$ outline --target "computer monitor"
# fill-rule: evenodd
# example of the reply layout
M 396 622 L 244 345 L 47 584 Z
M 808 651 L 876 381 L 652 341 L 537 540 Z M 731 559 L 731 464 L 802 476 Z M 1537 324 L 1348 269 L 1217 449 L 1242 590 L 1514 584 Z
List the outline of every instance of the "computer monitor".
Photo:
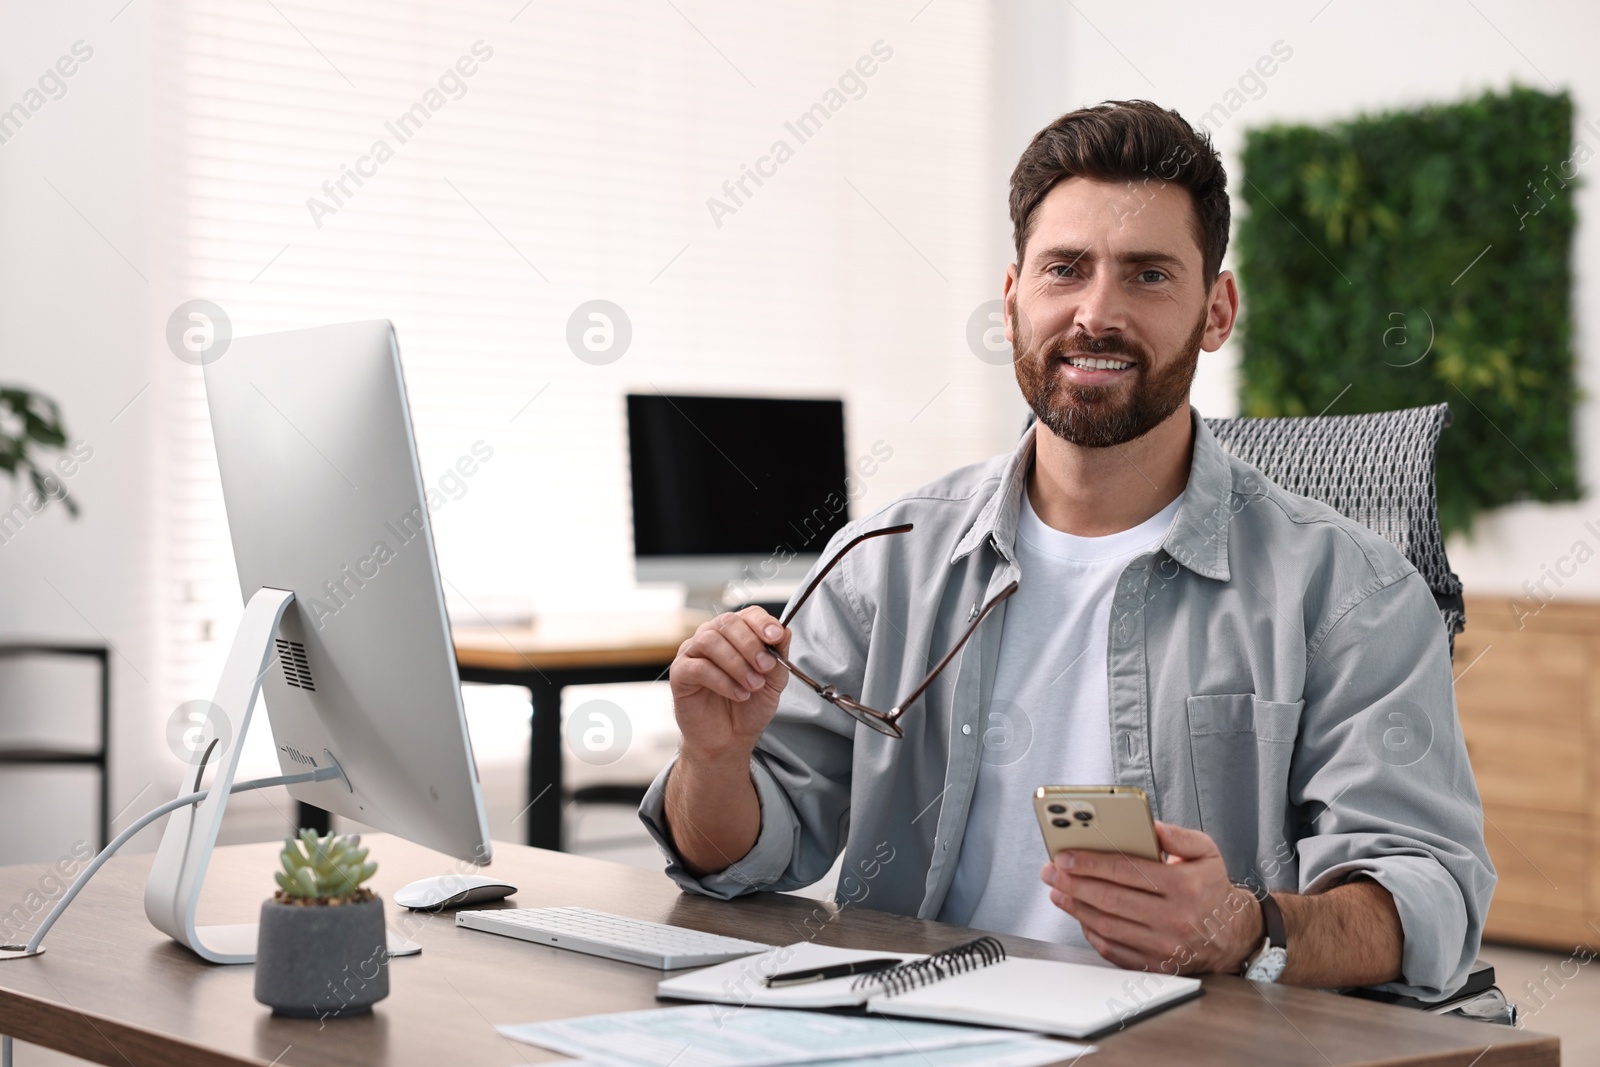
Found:
M 690 605 L 715 610 L 745 602 L 779 602 L 818 558 L 829 538 L 849 521 L 842 400 L 668 395 L 658 393 L 627 396 L 635 570 L 639 582 L 685 582 Z
M 477 865 L 491 858 L 487 822 L 467 727 L 396 339 L 389 321 L 372 321 L 237 339 L 203 371 L 227 516 L 246 612 L 214 702 L 232 743 L 215 755 L 213 784 L 206 802 L 172 813 L 146 891 L 146 912 L 159 928 L 216 962 L 247 962 L 254 954 L 254 927 L 194 927 L 194 906 L 257 691 L 264 695 L 280 766 L 288 773 L 332 766 L 343 771 L 337 779 L 290 786 L 291 797 Z

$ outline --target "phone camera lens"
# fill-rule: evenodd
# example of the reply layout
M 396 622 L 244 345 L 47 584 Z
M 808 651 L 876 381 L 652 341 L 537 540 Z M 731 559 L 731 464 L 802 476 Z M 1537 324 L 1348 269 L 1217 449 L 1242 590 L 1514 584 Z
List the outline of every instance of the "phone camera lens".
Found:
M 1063 814 L 1066 812 L 1066 808 L 1062 805 L 1058 804 L 1050 804 L 1047 809 L 1051 814 Z
M 1074 817 L 1080 821 L 1080 822 L 1087 823 L 1093 819 L 1093 814 L 1090 812 L 1081 810 L 1074 813 Z
M 1065 818 L 1058 818 L 1051 819 L 1053 826 L 1060 828 L 1067 828 L 1072 825 L 1071 821 Z

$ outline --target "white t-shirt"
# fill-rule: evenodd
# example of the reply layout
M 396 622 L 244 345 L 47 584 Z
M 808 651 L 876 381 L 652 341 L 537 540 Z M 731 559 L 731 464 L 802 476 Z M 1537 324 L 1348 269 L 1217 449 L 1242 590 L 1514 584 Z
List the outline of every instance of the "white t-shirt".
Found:
M 1032 806 L 1033 792 L 1041 785 L 1113 785 L 1106 654 L 1111 604 L 1119 577 L 1132 559 L 1158 546 L 1171 526 L 1184 494 L 1137 527 L 1101 537 L 1079 537 L 1050 528 L 1037 516 L 1023 491 L 1015 548 L 1021 575 L 1018 591 L 1006 603 L 1001 645 L 991 704 L 982 723 L 981 763 L 953 883 L 938 917 L 945 922 L 1054 942 L 1088 946 L 1077 920 L 1052 904 L 1038 872 L 1047 858 Z

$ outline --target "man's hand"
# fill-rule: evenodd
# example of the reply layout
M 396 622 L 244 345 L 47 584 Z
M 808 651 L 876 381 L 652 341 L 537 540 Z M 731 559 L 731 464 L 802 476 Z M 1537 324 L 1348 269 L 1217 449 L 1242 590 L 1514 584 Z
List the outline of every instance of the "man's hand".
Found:
M 1087 851 L 1062 852 L 1040 871 L 1053 903 L 1080 920 L 1087 940 L 1106 960 L 1128 969 L 1146 969 L 1170 974 L 1237 973 L 1266 937 L 1260 905 L 1248 891 L 1231 885 L 1222 858 L 1213 840 L 1202 832 L 1156 822 L 1157 840 L 1168 856 L 1165 862 Z M 1404 931 L 1393 897 L 1381 884 L 1360 876 L 1315 894 L 1272 893 L 1283 914 L 1288 940 L 1288 964 L 1279 980 L 1287 984 L 1332 988 L 1371 985 L 1403 978 Z
M 725 613 L 703 624 L 681 646 L 669 672 L 676 719 L 682 736 L 679 758 L 668 778 L 664 806 L 668 828 L 687 869 L 698 876 L 726 869 L 752 849 L 760 831 L 760 805 L 748 765 L 758 737 L 774 715 L 789 671 L 763 647 L 768 643 L 787 656 L 790 634 L 760 607 L 749 607 L 738 613 Z
M 1165 862 L 1111 853 L 1077 850 L 1063 851 L 1041 870 L 1041 879 L 1051 887 L 1051 902 L 1079 920 L 1087 940 L 1105 959 L 1121 967 L 1173 974 L 1236 972 L 1265 937 L 1260 907 L 1248 891 L 1232 885 L 1222 858 L 1213 840 L 1203 832 L 1156 822 L 1157 842 L 1168 857 Z
M 766 610 L 752 605 L 737 613 L 724 613 L 704 623 L 681 646 L 668 672 L 676 719 L 682 735 L 683 755 L 702 762 L 746 762 L 760 734 L 775 713 L 780 694 L 788 679 L 788 670 L 763 647 L 770 643 L 786 656 L 790 635 Z

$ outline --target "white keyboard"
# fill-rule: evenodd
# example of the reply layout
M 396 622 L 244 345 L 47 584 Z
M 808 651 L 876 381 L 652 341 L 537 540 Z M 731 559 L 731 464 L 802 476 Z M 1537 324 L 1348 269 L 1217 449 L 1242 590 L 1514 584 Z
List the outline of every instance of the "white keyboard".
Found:
M 711 965 L 767 951 L 770 945 L 614 915 L 579 907 L 517 909 L 465 910 L 456 912 L 456 926 L 488 932 L 626 962 L 666 970 Z

